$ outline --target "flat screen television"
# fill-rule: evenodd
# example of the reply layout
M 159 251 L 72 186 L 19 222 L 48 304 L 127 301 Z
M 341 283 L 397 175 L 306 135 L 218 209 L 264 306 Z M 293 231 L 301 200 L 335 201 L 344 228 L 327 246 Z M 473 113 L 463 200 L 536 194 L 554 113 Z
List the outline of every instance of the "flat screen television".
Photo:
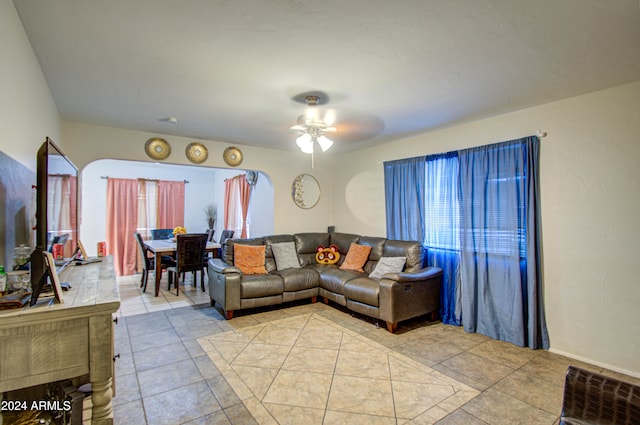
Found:
M 42 251 L 54 252 L 54 247 L 59 257 L 57 263 L 60 272 L 75 256 L 78 248 L 78 169 L 73 163 L 53 141 L 48 137 L 37 152 L 36 177 L 36 205 L 35 220 L 36 246 L 31 256 L 31 280 L 32 292 L 31 305 L 35 304 L 42 289 L 47 283 L 47 271 L 45 266 Z

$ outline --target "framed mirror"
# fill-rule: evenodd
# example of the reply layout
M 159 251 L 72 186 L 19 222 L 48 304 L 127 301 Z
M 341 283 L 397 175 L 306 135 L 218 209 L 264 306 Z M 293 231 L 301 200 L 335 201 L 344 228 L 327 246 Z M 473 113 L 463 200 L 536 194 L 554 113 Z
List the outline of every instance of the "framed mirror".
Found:
M 291 189 L 292 198 L 294 203 L 299 207 L 305 209 L 313 208 L 318 203 L 320 196 L 320 186 L 317 180 L 312 175 L 306 174 L 300 174 L 294 180 Z

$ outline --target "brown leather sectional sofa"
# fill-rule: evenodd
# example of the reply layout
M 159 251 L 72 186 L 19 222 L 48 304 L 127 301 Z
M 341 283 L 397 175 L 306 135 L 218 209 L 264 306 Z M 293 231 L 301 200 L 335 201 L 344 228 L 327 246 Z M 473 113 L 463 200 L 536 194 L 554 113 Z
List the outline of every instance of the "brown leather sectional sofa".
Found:
M 435 319 L 439 307 L 440 287 L 442 270 L 435 267 L 424 267 L 421 243 L 342 233 L 299 233 L 291 235 L 275 235 L 256 238 L 228 240 L 222 250 L 222 258 L 211 258 L 208 263 L 208 284 L 212 307 L 216 302 L 223 308 L 226 319 L 231 319 L 235 310 L 278 304 L 308 298 L 315 302 L 317 296 L 323 297 L 325 303 L 335 302 L 351 310 L 386 322 L 388 331 L 395 332 L 398 322 L 429 313 Z M 234 264 L 234 244 L 251 245 L 265 245 L 265 267 L 268 274 L 244 275 Z M 271 244 L 293 241 L 301 267 L 277 270 Z M 371 246 L 371 250 L 363 272 L 339 269 L 352 243 Z M 386 274 L 377 280 L 369 277 L 381 257 L 405 257 L 406 263 L 403 272 Z M 317 264 L 315 258 L 318 246 L 329 246 L 333 244 L 337 246 L 341 255 L 340 261 L 335 265 Z

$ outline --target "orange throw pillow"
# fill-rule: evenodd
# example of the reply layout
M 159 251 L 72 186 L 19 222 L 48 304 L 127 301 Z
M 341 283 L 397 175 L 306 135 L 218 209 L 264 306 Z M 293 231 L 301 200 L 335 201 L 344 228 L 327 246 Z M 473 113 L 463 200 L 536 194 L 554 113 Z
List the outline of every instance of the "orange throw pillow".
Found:
M 241 270 L 243 274 L 251 275 L 252 274 L 266 274 L 267 272 L 265 266 L 265 245 L 253 246 L 248 245 L 234 244 L 234 265 Z
M 354 243 L 352 243 L 347 254 L 344 262 L 340 267 L 340 269 L 357 271 L 364 272 L 363 268 L 368 259 L 371 250 L 371 246 L 361 245 Z

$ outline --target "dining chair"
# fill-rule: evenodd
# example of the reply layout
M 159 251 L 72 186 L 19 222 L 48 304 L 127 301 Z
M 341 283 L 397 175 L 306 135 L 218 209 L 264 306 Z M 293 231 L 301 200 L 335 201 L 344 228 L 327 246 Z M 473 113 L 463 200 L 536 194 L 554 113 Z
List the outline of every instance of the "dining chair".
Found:
M 173 229 L 152 229 L 151 231 L 152 239 L 156 240 L 160 240 L 169 239 L 173 237 Z
M 153 256 L 149 256 L 149 250 L 145 245 L 142 237 L 140 233 L 134 232 L 137 244 L 138 250 L 143 266 L 140 287 L 143 293 L 146 291 L 147 284 L 148 278 L 149 270 L 155 270 L 155 259 Z M 161 256 L 161 269 L 166 269 L 170 266 L 174 265 L 176 263 L 168 256 Z
M 168 267 L 169 284 L 168 289 L 170 289 L 175 280 L 176 295 L 179 295 L 179 287 L 180 275 L 182 275 L 184 281 L 184 272 L 192 271 L 194 286 L 197 286 L 196 282 L 197 272 L 200 271 L 201 275 L 201 289 L 205 291 L 204 280 L 204 275 L 205 269 L 203 259 L 206 251 L 207 233 L 195 234 L 184 234 L 176 236 L 177 245 L 176 248 L 176 262 L 175 266 Z
M 215 229 L 210 228 L 206 230 L 207 236 L 207 243 L 209 242 L 213 242 L 213 238 L 215 231 Z M 206 270 L 208 261 L 213 255 L 213 253 L 207 252 L 205 251 L 205 252 L 203 259 L 204 267 Z
M 51 242 L 47 250 L 47 251 L 52 253 L 53 251 L 53 246 L 56 244 L 60 244 L 65 245 L 69 237 L 69 234 L 61 234 L 63 235 L 54 236 L 51 240 Z
M 224 245 L 227 239 L 229 239 L 233 238 L 234 234 L 234 230 L 223 230 L 221 234 L 219 242 L 220 246 L 221 247 L 216 250 L 216 255 L 215 253 L 214 257 L 222 258 L 222 250 L 224 249 Z

